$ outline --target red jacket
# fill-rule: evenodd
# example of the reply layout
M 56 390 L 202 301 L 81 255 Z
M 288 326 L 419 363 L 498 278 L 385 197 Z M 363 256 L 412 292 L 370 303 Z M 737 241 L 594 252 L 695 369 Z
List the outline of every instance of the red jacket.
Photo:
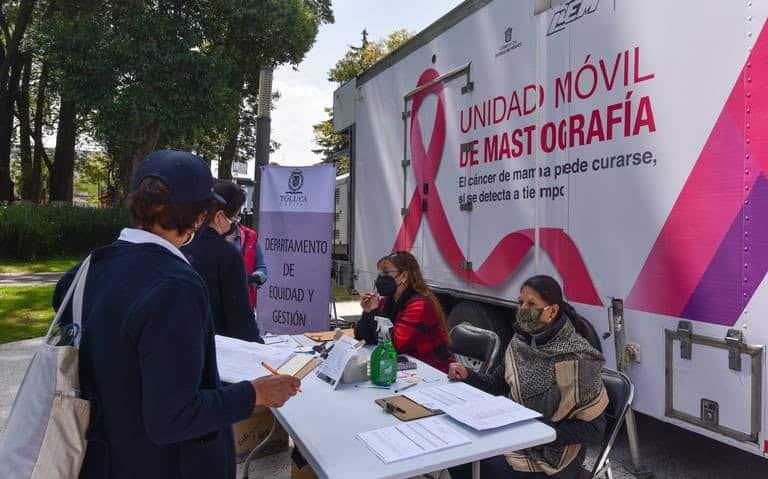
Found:
M 407 354 L 420 360 L 443 372 L 447 372 L 449 363 L 454 360 L 449 348 L 448 336 L 443 324 L 432 303 L 429 299 L 410 289 L 403 294 L 400 300 L 390 305 L 386 298 L 382 298 L 378 311 L 366 313 L 362 316 L 355 329 L 355 335 L 357 339 L 365 339 L 368 344 L 378 344 L 376 316 L 386 316 L 392 321 L 393 325 L 391 333 L 394 347 L 399 354 Z
M 257 246 L 258 234 L 254 230 L 239 224 L 240 232 L 241 252 L 245 266 L 246 273 L 249 277 L 255 270 L 257 261 L 257 254 L 256 250 Z M 254 284 L 248 284 L 249 300 L 252 308 L 256 308 L 256 294 Z

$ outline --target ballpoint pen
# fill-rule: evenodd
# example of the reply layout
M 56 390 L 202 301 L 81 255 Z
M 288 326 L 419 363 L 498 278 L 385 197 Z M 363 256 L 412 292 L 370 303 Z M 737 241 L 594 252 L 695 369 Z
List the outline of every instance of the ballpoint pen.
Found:
M 418 383 L 414 382 L 406 385 L 394 391 L 396 393 L 398 393 L 416 385 Z

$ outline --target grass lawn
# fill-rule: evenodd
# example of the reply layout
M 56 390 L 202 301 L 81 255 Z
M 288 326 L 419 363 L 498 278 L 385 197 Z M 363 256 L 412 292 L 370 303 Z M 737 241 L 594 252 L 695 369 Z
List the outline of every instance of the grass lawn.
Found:
M 0 344 L 25 339 L 37 337 L 44 335 L 54 315 L 51 305 L 51 300 L 55 286 L 50 284 L 45 286 L 14 286 L 0 287 Z
M 360 297 L 358 293 L 354 290 L 350 290 L 338 284 L 335 281 L 332 283 L 333 287 L 333 294 L 336 301 L 359 301 Z
M 80 258 L 62 257 L 48 259 L 28 261 L 24 261 L 16 259 L 12 259 L 8 260 L 0 259 L 0 273 L 31 273 L 54 272 L 65 272 L 80 261 Z

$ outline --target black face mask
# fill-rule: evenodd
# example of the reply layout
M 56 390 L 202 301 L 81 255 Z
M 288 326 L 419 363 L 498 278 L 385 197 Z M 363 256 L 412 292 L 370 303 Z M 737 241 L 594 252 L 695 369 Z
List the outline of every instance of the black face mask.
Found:
M 394 295 L 397 289 L 397 285 L 394 278 L 389 275 L 385 273 L 380 273 L 377 278 L 375 284 L 376 289 L 379 295 L 387 297 Z

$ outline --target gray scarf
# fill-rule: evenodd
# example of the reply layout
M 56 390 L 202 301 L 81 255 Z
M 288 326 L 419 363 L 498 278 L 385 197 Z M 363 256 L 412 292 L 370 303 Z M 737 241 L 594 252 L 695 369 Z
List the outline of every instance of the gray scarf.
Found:
M 537 335 L 527 337 L 517 333 L 506 350 L 505 378 L 510 387 L 510 395 L 513 400 L 541 413 L 544 417 L 555 423 L 568 419 L 593 420 L 601 415 L 608 402 L 601 375 L 605 358 L 577 333 L 569 320 L 564 316 L 562 326 L 552 338 L 542 344 L 536 344 Z M 541 472 L 553 475 L 565 468 L 579 453 L 581 444 L 567 445 L 546 445 L 515 452 L 507 455 L 508 462 L 516 471 Z

